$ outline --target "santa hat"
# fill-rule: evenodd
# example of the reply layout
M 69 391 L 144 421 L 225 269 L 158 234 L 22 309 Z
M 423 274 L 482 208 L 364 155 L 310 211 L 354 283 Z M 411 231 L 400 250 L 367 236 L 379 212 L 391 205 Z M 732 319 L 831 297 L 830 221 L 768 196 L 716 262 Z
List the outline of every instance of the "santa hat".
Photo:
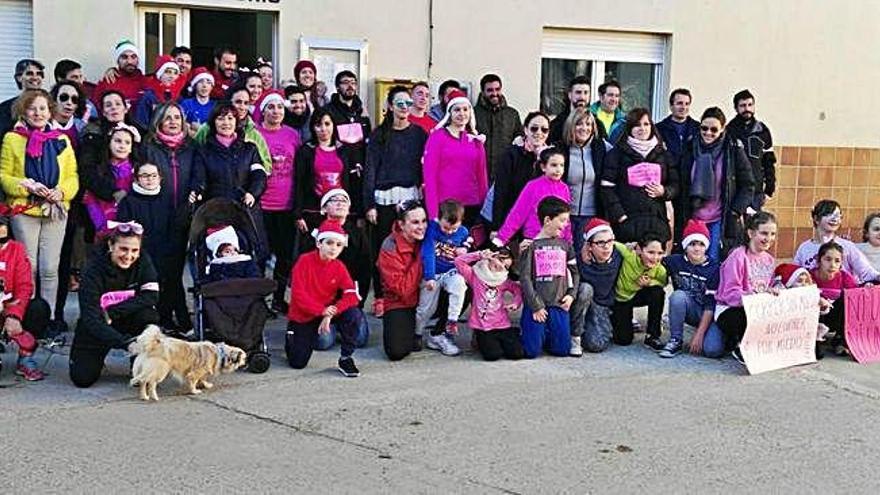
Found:
M 335 239 L 341 241 L 345 247 L 347 246 L 348 240 L 348 236 L 338 221 L 332 220 L 324 220 L 316 231 L 315 236 L 316 242 L 319 243 L 325 239 Z
M 232 226 L 220 226 L 222 227 L 210 228 L 207 230 L 208 234 L 205 240 L 206 245 L 213 256 L 217 256 L 219 249 L 226 244 L 230 244 L 238 250 L 239 248 L 239 241 L 238 236 L 235 230 Z
M 687 248 L 692 242 L 699 241 L 703 243 L 707 248 L 710 244 L 709 237 L 710 235 L 708 229 L 704 223 L 700 221 L 691 219 L 687 223 L 683 231 L 682 247 Z
M 140 53 L 138 48 L 131 40 L 126 39 L 121 41 L 115 46 L 114 51 L 114 59 L 118 59 L 123 53 L 127 51 L 131 51 L 135 53 L 140 58 Z
M 212 85 L 216 83 L 213 76 L 206 67 L 198 67 L 192 71 L 190 83 L 189 88 L 190 92 L 194 93 L 199 82 L 206 80 L 210 81 Z
M 451 111 L 453 106 L 461 104 L 466 104 L 471 107 L 469 127 L 471 128 L 469 132 L 476 133 L 476 119 L 472 104 L 465 93 L 459 90 L 454 90 L 449 94 L 449 98 L 446 107 L 446 111 L 444 116 L 435 127 L 435 129 L 440 129 L 446 127 L 450 119 Z
M 154 66 L 155 70 L 154 74 L 156 78 L 161 80 L 161 78 L 165 70 L 169 68 L 173 68 L 180 72 L 180 68 L 171 56 L 167 55 L 159 55 L 156 59 Z
M 597 234 L 603 232 L 613 232 L 609 222 L 597 217 L 593 217 L 584 227 L 583 240 L 588 241 Z
M 785 287 L 790 288 L 801 274 L 805 273 L 809 273 L 807 269 L 796 264 L 790 263 L 782 263 L 774 270 L 774 278 L 784 285 Z
M 283 106 L 285 102 L 284 94 L 279 91 L 275 90 L 271 90 L 267 91 L 264 91 L 256 103 L 256 107 L 260 110 L 261 113 L 265 111 L 265 108 L 269 103 L 274 102 L 281 103 Z
M 294 74 L 294 78 L 298 81 L 300 72 L 306 68 L 311 68 L 317 77 L 317 70 L 315 65 L 312 61 L 308 60 L 299 60 L 295 65 L 293 70 Z
M 345 197 L 349 202 L 351 202 L 349 194 L 343 189 L 338 188 L 330 190 L 323 195 L 321 199 L 320 204 L 322 210 L 326 205 L 334 196 L 341 195 Z

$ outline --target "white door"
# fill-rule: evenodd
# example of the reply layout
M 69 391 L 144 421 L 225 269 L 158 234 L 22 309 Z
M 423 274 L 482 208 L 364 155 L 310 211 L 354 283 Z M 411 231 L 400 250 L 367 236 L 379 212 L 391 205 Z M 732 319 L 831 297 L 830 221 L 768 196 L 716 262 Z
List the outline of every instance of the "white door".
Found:
M 141 68 L 145 73 L 153 72 L 155 60 L 161 54 L 169 54 L 174 47 L 182 45 L 188 45 L 189 31 L 188 9 L 181 9 L 144 6 L 138 8 L 138 45 L 142 47 Z
M 33 57 L 33 36 L 32 5 L 30 0 L 0 0 L 0 43 L 0 102 L 20 93 L 12 77 L 17 60 Z M 43 79 L 47 83 L 51 80 L 51 76 Z

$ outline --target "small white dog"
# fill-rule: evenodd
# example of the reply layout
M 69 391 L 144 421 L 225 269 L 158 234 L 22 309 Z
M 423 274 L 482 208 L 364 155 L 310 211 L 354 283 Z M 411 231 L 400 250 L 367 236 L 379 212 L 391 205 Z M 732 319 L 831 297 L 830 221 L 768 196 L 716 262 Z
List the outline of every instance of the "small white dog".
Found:
M 137 339 L 131 349 L 136 356 L 132 369 L 131 386 L 140 385 L 140 399 L 147 401 L 151 399 L 158 401 L 156 388 L 170 373 L 183 384 L 187 394 L 201 394 L 200 388 L 209 389 L 214 386 L 206 380 L 217 373 L 229 373 L 246 365 L 246 353 L 242 349 L 221 343 L 201 342 L 193 343 L 163 335 L 158 326 L 149 325 Z

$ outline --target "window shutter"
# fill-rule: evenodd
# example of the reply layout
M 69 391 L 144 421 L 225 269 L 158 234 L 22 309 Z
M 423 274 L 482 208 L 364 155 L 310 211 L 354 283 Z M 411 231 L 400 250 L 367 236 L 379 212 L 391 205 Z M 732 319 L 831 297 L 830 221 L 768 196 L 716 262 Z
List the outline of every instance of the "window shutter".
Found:
M 16 96 L 19 92 L 13 78 L 15 65 L 20 59 L 33 57 L 33 40 L 32 5 L 30 0 L 0 0 L 0 52 L 0 101 Z M 44 85 L 52 83 L 51 66 L 47 66 L 44 81 Z

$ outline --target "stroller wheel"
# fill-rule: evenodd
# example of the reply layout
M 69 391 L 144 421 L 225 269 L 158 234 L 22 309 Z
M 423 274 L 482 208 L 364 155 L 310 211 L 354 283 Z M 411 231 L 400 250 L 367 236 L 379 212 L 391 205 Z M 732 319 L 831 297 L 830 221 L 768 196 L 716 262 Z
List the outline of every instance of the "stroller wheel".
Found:
M 249 356 L 247 368 L 250 373 L 264 373 L 270 368 L 270 359 L 268 353 L 260 351 L 255 351 Z

